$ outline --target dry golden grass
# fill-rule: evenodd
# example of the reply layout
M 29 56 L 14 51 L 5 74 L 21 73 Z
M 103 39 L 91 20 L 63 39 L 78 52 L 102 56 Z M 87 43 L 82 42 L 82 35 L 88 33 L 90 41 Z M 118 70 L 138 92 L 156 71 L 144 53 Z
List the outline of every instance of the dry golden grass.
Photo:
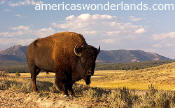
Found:
M 156 89 L 163 90 L 175 90 L 175 63 L 168 63 L 170 64 L 166 64 L 156 67 L 144 69 L 132 71 L 120 71 L 112 70 L 114 71 L 109 70 L 101 71 L 96 71 L 95 74 L 96 77 L 93 77 L 92 80 L 91 87 L 117 88 L 128 87 L 126 88 L 133 89 L 144 90 L 148 89 L 149 84 L 150 85 L 153 85 Z M 84 82 L 80 81 L 81 84 Z M 98 76 L 100 77 L 97 77 Z
M 118 71 L 114 70 L 96 71 L 94 76 L 92 78 L 92 82 L 90 86 L 84 86 L 85 82 L 81 80 L 74 85 L 73 88 L 77 97 L 73 99 L 69 99 L 69 101 L 73 101 L 79 104 L 84 105 L 88 107 L 98 107 L 131 108 L 153 108 L 151 107 L 158 108 L 175 108 L 175 94 L 174 90 L 175 86 L 175 63 L 171 63 L 156 67 L 134 71 Z M 16 74 L 8 74 L 0 79 L 0 90 L 12 90 L 19 91 L 22 93 L 29 93 L 29 97 L 31 94 L 31 88 L 30 73 L 20 73 L 20 76 L 17 77 Z M 59 99 L 61 95 L 59 91 L 56 87 L 54 83 L 54 73 L 50 73 L 48 74 L 44 73 L 40 73 L 37 78 L 37 85 L 40 93 L 36 95 L 40 98 L 44 98 L 53 99 L 53 103 L 55 102 L 55 98 Z M 66 102 L 66 99 L 63 99 L 63 102 Z M 165 90 L 171 90 L 169 91 L 163 91 Z M 51 106 L 55 106 L 52 103 Z M 66 107 L 68 106 L 63 106 Z
M 127 87 L 129 89 L 143 90 L 147 90 L 149 85 L 153 85 L 156 89 L 163 90 L 175 90 L 175 63 L 168 63 L 170 64 L 166 64 L 156 67 L 144 69 L 132 71 L 116 70 L 105 70 L 95 71 L 95 73 L 93 77 L 92 78 L 91 85 L 89 86 L 94 87 L 107 88 L 111 89 Z M 49 81 L 50 79 L 53 83 L 54 81 L 55 74 L 53 73 L 46 74 L 45 72 L 38 74 L 37 80 L 45 80 Z M 26 78 L 30 79 L 30 73 L 21 73 L 21 75 L 19 79 L 24 78 Z M 82 80 L 77 83 L 81 84 L 85 84 L 83 80 Z M 15 76 L 15 72 L 14 74 L 8 74 L 11 76 Z

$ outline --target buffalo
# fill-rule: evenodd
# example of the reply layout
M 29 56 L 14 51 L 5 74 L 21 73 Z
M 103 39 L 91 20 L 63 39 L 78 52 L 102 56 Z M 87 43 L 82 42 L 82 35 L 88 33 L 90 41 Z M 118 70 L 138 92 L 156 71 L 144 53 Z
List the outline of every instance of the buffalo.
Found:
M 60 32 L 44 38 L 39 38 L 34 41 L 27 47 L 26 54 L 29 70 L 31 74 L 32 84 L 32 89 L 35 93 L 38 90 L 36 84 L 36 78 L 40 71 L 43 70 L 47 72 L 54 72 L 55 74 L 55 82 L 57 86 L 60 90 L 64 92 L 64 94 L 68 96 L 69 95 L 68 91 L 70 91 L 71 95 L 74 95 L 74 91 L 73 91 L 72 87 L 75 82 L 79 80 L 84 79 L 87 85 L 91 83 L 91 77 L 94 73 L 95 65 L 96 58 L 100 51 L 100 46 L 98 49 L 92 46 L 87 44 L 83 36 L 80 34 L 72 32 Z

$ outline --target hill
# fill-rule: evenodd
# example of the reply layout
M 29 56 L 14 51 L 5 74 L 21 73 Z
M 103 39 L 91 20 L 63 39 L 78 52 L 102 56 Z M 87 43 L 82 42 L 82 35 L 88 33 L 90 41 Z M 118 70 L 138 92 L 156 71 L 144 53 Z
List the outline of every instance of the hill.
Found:
M 152 61 L 167 61 L 172 60 L 168 58 L 155 53 L 142 51 L 143 50 L 102 50 L 99 55 L 97 60 L 99 61 L 97 62 L 103 62 L 118 63 L 134 62 Z
M 14 46 L 4 50 L 0 51 L 0 63 L 8 63 L 21 62 L 25 62 L 26 60 L 25 51 L 26 53 L 26 46 L 16 45 L 18 46 Z
M 96 63 L 96 70 L 136 70 L 148 68 L 153 67 L 159 66 L 160 65 L 175 62 L 173 61 L 146 61 L 142 62 L 138 62 L 124 63 Z
M 99 55 L 97 59 L 97 62 L 108 63 L 118 63 L 135 62 L 152 61 L 167 61 L 172 60 L 168 58 L 155 53 L 147 52 L 145 52 L 141 50 L 102 50 Z M 0 63 L 4 63 L 19 62 L 26 62 L 26 55 L 25 57 L 26 47 L 28 46 L 25 46 L 17 45 L 4 50 L 0 51 Z
M 99 76 L 95 78 L 93 78 L 91 85 L 91 86 L 96 87 L 115 88 L 121 87 L 126 87 L 130 89 L 145 90 L 147 90 L 151 84 L 152 85 L 157 89 L 164 90 L 175 90 L 175 62 L 171 62 L 173 63 L 164 64 L 159 66 L 143 69 L 137 70 L 100 70 L 95 72 L 95 76 Z M 95 80 L 99 79 L 98 80 L 98 81 Z

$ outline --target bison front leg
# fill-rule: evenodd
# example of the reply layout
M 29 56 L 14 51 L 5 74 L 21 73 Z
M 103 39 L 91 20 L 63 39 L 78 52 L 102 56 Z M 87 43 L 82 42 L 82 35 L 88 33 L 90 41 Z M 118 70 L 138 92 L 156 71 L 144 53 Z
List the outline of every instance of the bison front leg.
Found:
M 67 87 L 70 92 L 72 96 L 74 96 L 74 92 L 72 88 L 73 85 L 72 80 L 72 71 L 68 71 L 66 77 L 67 75 L 67 80 L 66 84 L 67 82 Z
M 73 84 L 72 83 L 68 85 L 70 86 L 68 88 L 72 96 L 75 96 L 74 91 L 72 88 Z
M 70 72 L 67 76 L 67 87 L 70 92 L 72 96 L 74 96 L 74 92 L 72 88 L 73 85 L 72 80 L 72 74 Z
M 61 72 L 56 72 L 55 76 L 56 74 L 55 83 L 60 91 L 63 91 L 65 95 L 69 96 L 68 91 L 68 85 L 66 80 L 66 76 Z

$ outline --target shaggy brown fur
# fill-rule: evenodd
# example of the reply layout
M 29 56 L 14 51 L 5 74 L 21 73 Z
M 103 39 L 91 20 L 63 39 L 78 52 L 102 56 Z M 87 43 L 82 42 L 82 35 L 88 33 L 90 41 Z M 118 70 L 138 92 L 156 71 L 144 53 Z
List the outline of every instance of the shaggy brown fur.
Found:
M 70 90 L 72 95 L 73 93 L 72 86 L 74 82 L 79 80 L 81 79 L 85 79 L 86 83 L 89 84 L 91 75 L 93 75 L 95 66 L 95 61 L 97 56 L 99 52 L 97 49 L 92 46 L 88 45 L 87 44 L 83 36 L 79 34 L 71 32 L 62 32 L 47 37 L 38 39 L 33 42 L 28 46 L 26 54 L 28 63 L 28 66 L 31 73 L 32 83 L 32 87 L 33 91 L 37 91 L 36 82 L 36 76 L 39 74 L 40 70 L 44 70 L 50 72 L 55 72 L 56 78 L 55 82 L 59 89 L 65 92 L 66 95 L 68 95 L 68 90 Z M 77 56 L 74 52 L 74 49 L 76 45 L 80 54 L 81 52 L 81 57 Z

